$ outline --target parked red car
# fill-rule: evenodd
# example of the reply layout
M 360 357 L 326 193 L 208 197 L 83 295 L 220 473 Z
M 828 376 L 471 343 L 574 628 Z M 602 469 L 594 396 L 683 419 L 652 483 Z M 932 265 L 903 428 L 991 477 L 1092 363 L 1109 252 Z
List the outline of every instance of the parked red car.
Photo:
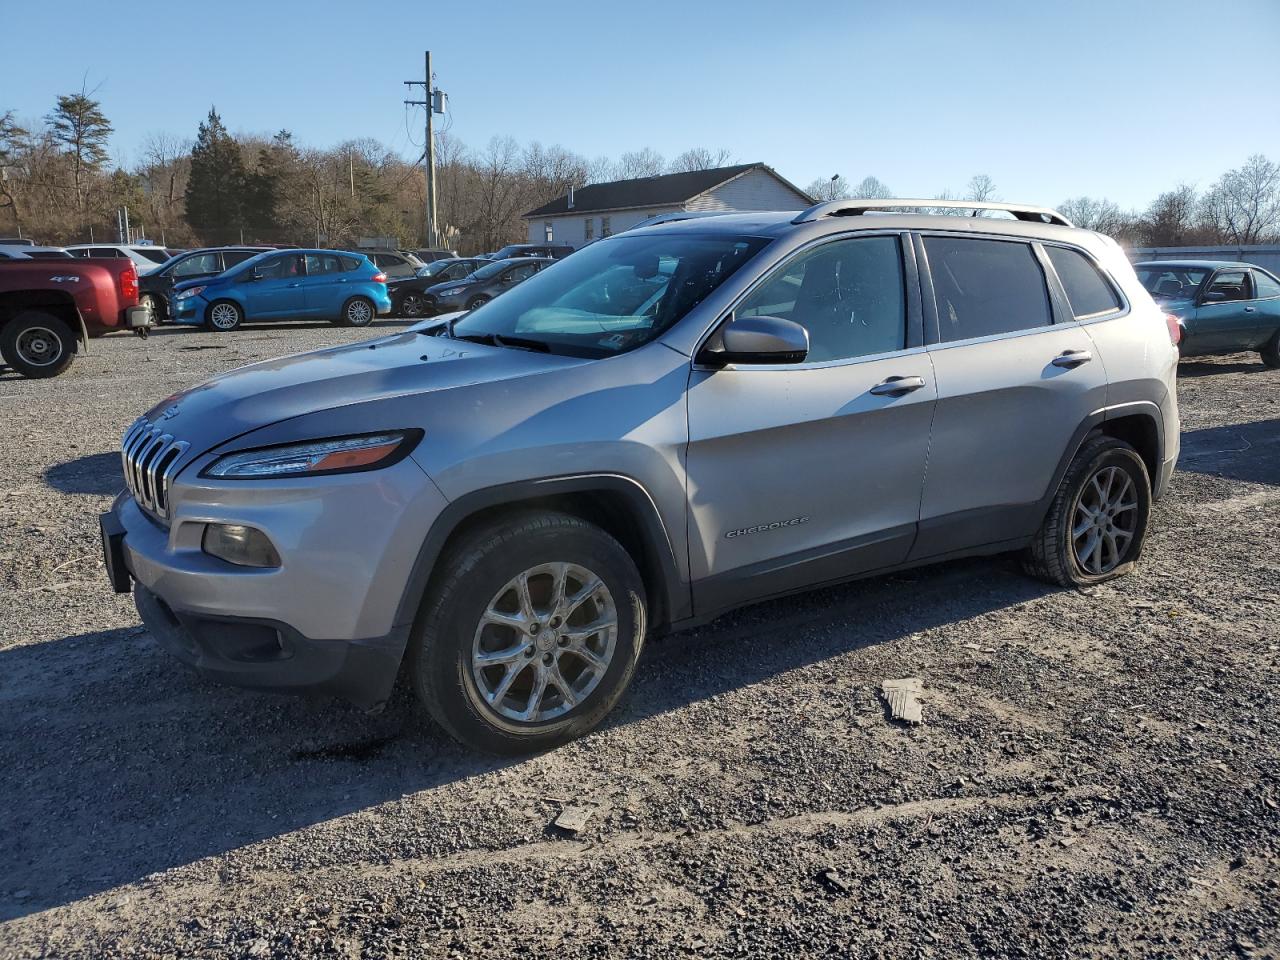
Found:
M 65 260 L 36 260 L 16 259 L 0 261 L 0 356 L 9 367 L 28 378 L 45 378 L 59 375 L 69 367 L 78 352 L 86 348 L 88 339 L 117 330 L 134 330 L 144 334 L 152 323 L 150 311 L 139 305 L 138 275 L 132 262 L 126 259 Z

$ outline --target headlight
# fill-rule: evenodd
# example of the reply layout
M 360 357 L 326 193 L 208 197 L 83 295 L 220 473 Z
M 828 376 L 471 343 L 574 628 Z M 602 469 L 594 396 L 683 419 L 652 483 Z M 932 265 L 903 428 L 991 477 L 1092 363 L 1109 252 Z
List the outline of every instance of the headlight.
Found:
M 465 291 L 465 288 L 455 288 L 438 292 L 436 295 L 442 298 L 448 298 L 462 295 Z
M 203 471 L 203 476 L 232 479 L 250 479 L 295 476 L 308 476 L 365 471 L 390 466 L 408 455 L 423 434 L 418 429 L 323 440 L 265 448 L 224 455 Z
M 175 299 L 180 300 L 184 300 L 195 296 L 203 292 L 207 287 L 202 285 L 183 290 L 177 294 Z

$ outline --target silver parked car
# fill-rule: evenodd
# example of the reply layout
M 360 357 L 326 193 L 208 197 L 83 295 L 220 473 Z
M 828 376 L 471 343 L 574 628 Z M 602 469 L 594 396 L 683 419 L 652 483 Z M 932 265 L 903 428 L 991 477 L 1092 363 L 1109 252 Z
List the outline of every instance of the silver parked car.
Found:
M 937 201 L 829 201 L 802 212 L 739 214 L 658 225 L 599 241 L 475 311 L 426 321 L 392 336 L 247 366 L 161 402 L 127 430 L 122 451 L 127 487 L 102 522 L 108 572 L 116 591 L 132 590 L 144 621 L 164 646 L 208 675 L 241 685 L 334 692 L 370 709 L 385 703 L 402 669 L 431 716 L 462 742 L 490 751 L 546 749 L 600 723 L 629 684 L 646 635 L 706 621 L 734 607 L 830 583 L 959 556 L 1022 550 L 1030 573 L 1061 586 L 1092 584 L 1127 571 L 1141 553 L 1152 499 L 1166 489 L 1178 454 L 1175 333 L 1115 243 L 1039 208 L 970 204 L 1003 216 L 962 217 L 890 212 L 887 207 L 946 207 Z

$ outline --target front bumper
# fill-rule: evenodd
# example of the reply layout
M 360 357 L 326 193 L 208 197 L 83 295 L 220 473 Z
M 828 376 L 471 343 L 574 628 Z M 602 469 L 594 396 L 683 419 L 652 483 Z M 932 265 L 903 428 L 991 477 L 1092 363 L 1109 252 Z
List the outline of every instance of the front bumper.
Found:
M 230 685 L 282 692 L 303 692 L 339 696 L 368 711 L 382 708 L 391 695 L 408 637 L 409 626 L 394 629 L 388 636 L 358 641 L 311 640 L 285 624 L 273 621 L 229 617 L 213 618 L 174 609 L 140 583 L 133 587 L 134 602 L 146 627 L 165 650 L 206 677 Z
M 409 634 L 412 614 L 402 613 L 410 575 L 427 531 L 445 505 L 443 497 L 411 457 L 382 471 L 292 480 L 218 482 L 195 477 L 170 488 L 172 517 L 168 528 L 145 512 L 126 491 L 101 520 L 107 574 L 117 592 L 133 591 L 143 621 L 165 648 L 206 675 L 233 684 L 279 690 L 310 690 L 340 695 L 366 708 L 376 707 L 390 695 Z M 270 568 L 241 567 L 204 553 L 200 543 L 209 523 L 248 523 L 265 533 L 281 555 L 281 566 Z
M 202 297 L 196 296 L 183 299 L 174 299 L 170 301 L 170 313 L 171 321 L 177 324 L 202 325 L 205 311 L 208 304 Z

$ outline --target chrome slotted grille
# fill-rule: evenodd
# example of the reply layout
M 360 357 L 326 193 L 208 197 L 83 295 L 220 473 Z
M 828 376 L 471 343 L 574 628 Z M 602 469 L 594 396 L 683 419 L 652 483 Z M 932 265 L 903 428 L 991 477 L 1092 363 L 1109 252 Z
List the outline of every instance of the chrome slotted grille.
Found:
M 167 518 L 169 489 L 178 461 L 189 446 L 187 442 L 177 440 L 158 426 L 154 426 L 143 418 L 134 423 L 125 434 L 122 443 L 122 466 L 127 487 L 140 506 L 161 518 Z

